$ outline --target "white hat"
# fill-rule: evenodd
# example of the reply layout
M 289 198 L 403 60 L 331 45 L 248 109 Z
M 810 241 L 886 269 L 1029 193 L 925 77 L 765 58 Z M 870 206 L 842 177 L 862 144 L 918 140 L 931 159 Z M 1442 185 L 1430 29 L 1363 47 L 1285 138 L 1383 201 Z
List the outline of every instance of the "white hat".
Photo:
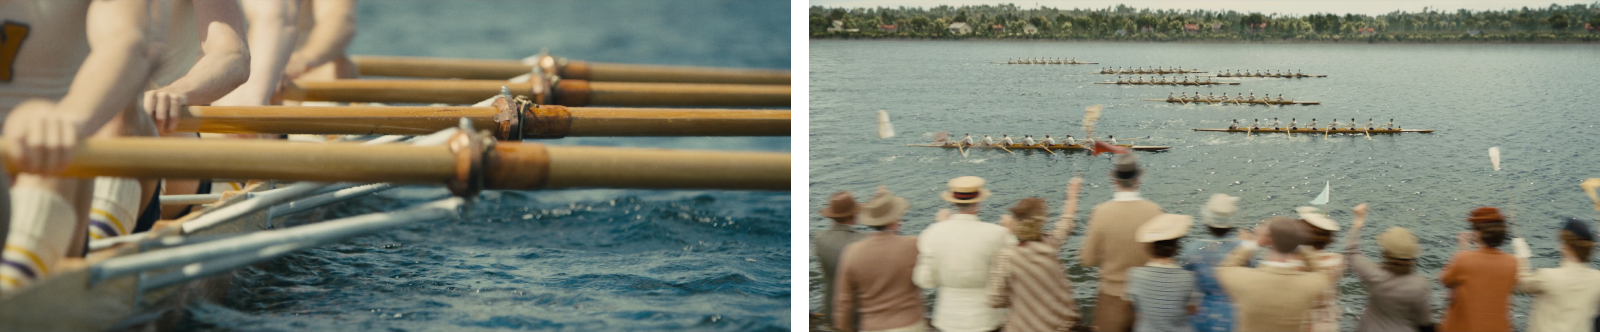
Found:
M 1193 217 L 1188 215 L 1168 214 L 1161 214 L 1146 222 L 1137 229 L 1135 234 L 1137 242 L 1144 243 L 1149 243 L 1158 241 L 1176 239 L 1185 236 L 1193 223 Z
M 1307 206 L 1295 208 L 1301 219 L 1305 220 L 1312 225 L 1321 229 L 1332 231 L 1339 231 L 1340 228 L 1337 222 L 1327 217 L 1319 208 Z
M 941 197 L 946 201 L 954 203 L 974 203 L 982 201 L 989 197 L 991 193 L 988 189 L 983 188 L 985 183 L 984 179 L 974 176 L 965 176 L 952 179 L 948 183 L 949 190 L 942 193 Z
M 907 200 L 903 198 L 895 196 L 886 190 L 882 190 L 866 203 L 861 205 L 861 212 L 858 217 L 857 223 L 867 226 L 882 226 L 901 219 L 908 208 L 909 204 Z
M 1233 228 L 1232 217 L 1237 213 L 1238 209 L 1236 203 L 1240 198 L 1224 194 L 1213 194 L 1202 210 L 1201 215 L 1204 222 L 1207 226 L 1217 228 Z

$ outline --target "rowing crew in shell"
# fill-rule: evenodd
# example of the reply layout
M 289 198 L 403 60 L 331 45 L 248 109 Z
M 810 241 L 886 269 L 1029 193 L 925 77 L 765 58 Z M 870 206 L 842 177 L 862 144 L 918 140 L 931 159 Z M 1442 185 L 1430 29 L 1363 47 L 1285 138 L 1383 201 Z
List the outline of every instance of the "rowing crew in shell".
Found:
M 948 146 L 960 146 L 964 147 L 979 146 L 984 146 L 988 147 L 997 146 L 1007 146 L 1016 145 L 1015 141 L 1007 135 L 1003 135 L 1001 139 L 997 141 L 993 139 L 986 133 L 982 139 L 975 143 L 973 138 L 969 134 L 965 134 L 962 138 L 957 140 L 944 142 L 943 145 Z M 1049 146 L 1064 145 L 1069 146 L 1076 145 L 1079 143 L 1070 135 L 1063 136 L 1059 142 L 1054 138 L 1046 134 L 1042 140 L 1036 140 L 1030 135 L 1024 135 L 1023 142 L 1025 146 Z M 1107 140 L 1115 144 L 1114 138 L 1108 135 Z M 1085 145 L 1092 141 L 1086 140 Z
M 1386 129 L 1384 130 L 1396 129 L 1402 129 L 1394 125 L 1394 120 L 1390 119 L 1388 123 L 1379 128 L 1374 126 L 1373 119 L 1370 117 L 1365 127 L 1367 130 Z M 1301 129 L 1296 125 L 1296 119 L 1292 118 L 1288 125 L 1288 129 L 1293 130 Z M 1336 117 L 1326 130 L 1340 129 Z M 1256 130 L 1262 129 L 1259 125 L 1260 119 L 1255 119 L 1249 129 Z M 1278 126 L 1279 122 L 1278 118 L 1273 118 L 1273 123 L 1269 128 L 1274 130 L 1283 129 Z M 1356 119 L 1352 118 L 1347 129 L 1354 130 L 1360 130 L 1356 125 Z M 1228 129 L 1233 130 L 1240 129 L 1238 125 L 1238 119 L 1233 119 Z M 1307 129 L 1317 129 L 1317 121 L 1314 117 L 1309 123 Z
M 1270 95 L 1262 97 L 1258 100 L 1252 93 L 1247 97 L 1240 93 L 1238 97 L 1230 99 L 1224 92 L 1220 99 L 1216 99 L 1210 92 L 1203 101 L 1232 102 L 1291 102 L 1294 100 L 1285 100 L 1280 93 L 1274 100 Z M 1166 100 L 1170 102 L 1187 101 L 1199 101 L 1200 96 L 1197 91 L 1192 100 L 1185 92 L 1178 96 L 1174 96 L 1171 92 Z
M 1208 77 L 1204 80 L 1197 78 L 1184 77 L 1181 81 L 1175 78 L 1169 81 L 1168 78 L 1152 79 L 1147 81 L 1142 77 L 1137 77 L 1133 80 L 1125 80 L 1119 75 L 1117 79 L 1117 83 L 1122 84 L 1141 84 L 1145 83 L 1162 84 L 1172 83 L 1173 84 L 1182 84 L 1201 83 L 1208 84 L 1215 83 L 1214 79 Z

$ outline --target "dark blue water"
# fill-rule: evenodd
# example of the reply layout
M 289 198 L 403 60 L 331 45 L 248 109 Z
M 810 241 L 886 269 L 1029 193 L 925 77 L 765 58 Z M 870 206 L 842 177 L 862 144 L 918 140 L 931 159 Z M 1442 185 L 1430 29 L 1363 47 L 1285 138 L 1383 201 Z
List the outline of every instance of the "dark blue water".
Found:
M 1122 143 L 1173 146 L 1169 152 L 1138 153 L 1146 173 L 1142 194 L 1172 213 L 1196 215 L 1207 197 L 1221 192 L 1241 197 L 1241 220 L 1253 221 L 1288 213 L 1311 200 L 1331 181 L 1331 215 L 1348 227 L 1351 206 L 1370 202 L 1373 218 L 1364 231 L 1368 252 L 1376 258 L 1377 247 L 1372 238 L 1389 226 L 1407 227 L 1418 235 L 1426 251 L 1418 260 L 1423 273 L 1434 279 L 1453 254 L 1455 233 L 1466 230 L 1465 215 L 1476 206 L 1510 207 L 1518 229 L 1530 240 L 1538 267 L 1557 266 L 1556 229 L 1562 217 L 1594 218 L 1589 202 L 1576 185 L 1585 178 L 1600 177 L 1600 116 L 1595 74 L 1600 71 L 1600 45 L 1480 45 L 1248 44 L 885 41 L 810 41 L 810 205 L 807 211 L 819 210 L 834 191 L 851 190 L 864 199 L 881 183 L 912 202 L 902 234 L 918 234 L 946 204 L 937 197 L 949 179 L 966 175 L 984 176 L 994 194 L 979 215 L 992 223 L 1021 198 L 1044 197 L 1058 212 L 1067 179 L 1080 173 L 1086 178 L 1082 212 L 1110 198 L 1107 156 L 978 150 L 964 158 L 956 150 L 904 146 L 929 142 L 936 131 L 960 134 L 1083 136 L 1084 107 L 1099 104 L 1106 107 L 1096 132 L 1122 138 L 1151 137 Z M 1239 86 L 1170 87 L 1095 85 L 1116 76 L 1089 73 L 1103 66 L 1179 66 L 1204 70 L 1296 70 L 1330 77 L 1310 79 L 1218 79 L 1243 82 Z M 1230 119 L 1274 118 L 1318 119 L 1324 127 L 1330 118 L 1386 121 L 1391 118 L 1406 128 L 1439 130 L 1434 134 L 1298 136 L 1195 132 L 1193 128 L 1226 128 Z M 1286 98 L 1323 103 L 1317 106 L 1270 107 L 1179 105 L 1139 100 L 1195 91 L 1206 93 L 1282 94 Z M 1342 281 L 1347 327 L 1358 317 L 1366 300 L 1360 282 L 1349 276 Z M 989 62 L 1022 57 L 1071 57 L 1100 65 L 997 65 Z M 1088 269 L 1071 269 L 1081 300 L 1092 300 L 1097 277 Z M 875 111 L 887 109 L 900 136 L 882 140 L 876 138 Z M 812 310 L 820 309 L 820 273 L 812 263 Z M 1492 171 L 1486 149 L 1500 146 L 1504 171 Z M 1081 237 L 1074 237 L 1061 257 L 1074 267 Z M 1518 295 L 1516 312 L 1519 326 L 1529 297 Z M 827 220 L 813 217 L 811 231 L 826 229 Z M 1435 305 L 1443 308 L 1445 291 L 1435 288 Z
M 295 254 L 234 273 L 240 277 L 224 303 L 195 306 L 181 330 L 297 331 L 302 330 L 425 331 L 555 330 L 562 331 L 659 331 L 663 330 L 758 331 L 789 329 L 789 234 L 790 198 L 787 192 L 638 190 L 561 190 L 538 192 L 485 192 L 464 220 L 427 222 Z M 790 56 L 787 2 L 635 2 L 369 1 L 360 3 L 359 32 L 349 52 L 356 54 L 519 59 L 548 47 L 552 54 L 588 61 L 740 67 L 789 68 Z M 548 141 L 542 143 L 731 150 L 789 151 L 789 138 L 579 138 Z M 407 187 L 289 218 L 292 223 L 396 210 L 449 195 L 440 188 Z

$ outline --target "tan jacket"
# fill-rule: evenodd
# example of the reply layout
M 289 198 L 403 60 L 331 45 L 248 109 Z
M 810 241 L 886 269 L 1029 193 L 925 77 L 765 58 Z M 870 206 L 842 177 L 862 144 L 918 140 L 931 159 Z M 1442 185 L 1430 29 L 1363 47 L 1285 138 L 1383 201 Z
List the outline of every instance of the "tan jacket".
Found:
M 1310 312 L 1316 301 L 1324 296 L 1324 290 L 1333 284 L 1328 275 L 1319 271 L 1315 264 L 1311 264 L 1312 271 L 1302 271 L 1298 269 L 1264 264 L 1259 268 L 1250 268 L 1241 266 L 1255 253 L 1255 243 L 1245 243 L 1234 250 L 1214 269 L 1217 278 L 1232 299 L 1236 309 L 1235 330 L 1240 332 L 1263 331 L 1301 331 L 1310 317 Z
M 866 331 L 886 330 L 924 322 L 922 290 L 912 283 L 911 275 L 915 265 L 918 252 L 917 237 L 896 235 L 891 231 L 875 233 L 846 247 L 840 258 L 835 288 L 833 322 L 836 330 L 842 332 L 855 331 L 856 322 L 851 320 L 859 313 L 859 328 Z
M 1080 264 L 1085 267 L 1099 267 L 1100 283 L 1100 292 L 1112 296 L 1123 296 L 1127 277 L 1126 273 L 1129 268 L 1143 265 L 1151 259 L 1144 245 L 1135 241 L 1135 234 L 1138 228 L 1152 218 L 1162 213 L 1161 207 L 1155 203 L 1138 198 L 1137 193 L 1125 192 L 1118 192 L 1113 200 L 1097 205 L 1090 213 L 1088 234 L 1080 251 Z

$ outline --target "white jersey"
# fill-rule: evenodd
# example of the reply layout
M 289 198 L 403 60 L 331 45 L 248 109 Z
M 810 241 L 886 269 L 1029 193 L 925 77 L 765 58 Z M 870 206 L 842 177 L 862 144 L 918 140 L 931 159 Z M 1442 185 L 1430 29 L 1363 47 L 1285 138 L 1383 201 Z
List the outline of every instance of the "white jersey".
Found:
M 1078 143 L 1073 138 L 1069 136 L 1070 137 L 1064 137 L 1062 140 L 1063 144 L 1068 145 L 1075 145 Z
M 1004 137 L 1001 141 L 1004 145 L 1008 146 L 1013 145 L 1015 144 L 1012 138 L 1008 137 Z
M 25 99 L 42 98 L 57 101 L 67 93 L 78 70 L 90 51 L 86 33 L 86 20 L 89 1 L 79 0 L 0 0 L 0 20 L 3 24 L 4 42 L 0 44 L 0 80 L 0 118 Z
M 1057 141 L 1053 138 L 1047 138 L 1043 141 L 1048 145 L 1057 145 Z
M 982 140 L 981 142 L 985 145 L 994 145 L 994 141 L 991 137 L 985 136 Z
M 1036 141 L 1031 137 L 1025 137 L 1024 140 L 1025 144 L 1029 145 L 1030 146 L 1036 145 Z
M 960 140 L 955 143 L 961 144 L 959 143 L 971 144 L 973 143 L 973 139 L 969 136 L 965 136 Z

